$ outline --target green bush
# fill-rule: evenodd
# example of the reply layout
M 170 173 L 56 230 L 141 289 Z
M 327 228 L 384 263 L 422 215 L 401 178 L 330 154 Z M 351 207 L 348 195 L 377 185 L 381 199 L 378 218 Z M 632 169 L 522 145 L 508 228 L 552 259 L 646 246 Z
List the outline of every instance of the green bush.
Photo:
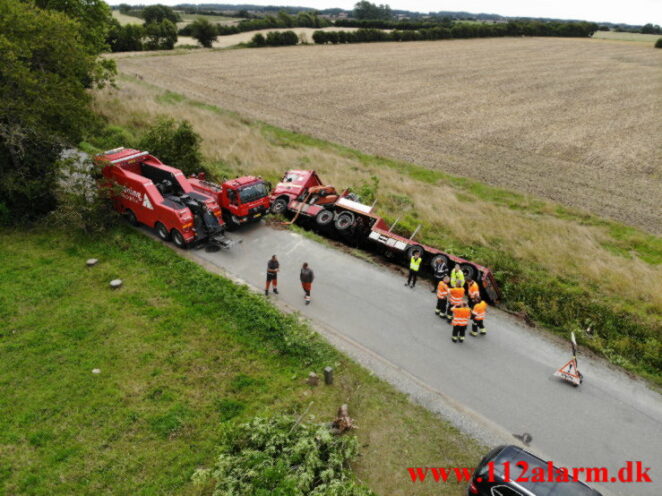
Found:
M 279 32 L 275 31 L 267 33 L 265 41 L 266 45 L 273 46 L 282 46 L 295 45 L 299 43 L 299 39 L 295 32 L 290 31 Z
M 170 50 L 174 48 L 174 46 L 178 39 L 176 25 L 168 19 L 164 19 L 160 22 L 145 23 L 144 27 L 147 38 L 147 42 L 145 44 L 145 49 L 150 50 Z
M 217 30 L 209 21 L 204 18 L 199 18 L 190 24 L 191 36 L 197 40 L 204 48 L 211 48 L 213 43 L 217 38 Z
M 358 442 L 354 436 L 335 436 L 330 433 L 328 426 L 320 425 L 297 424 L 293 417 L 282 416 L 270 419 L 258 418 L 227 430 L 221 453 L 212 469 L 200 469 L 194 473 L 192 478 L 196 484 L 205 485 L 212 481 L 215 485 L 214 496 L 228 495 L 247 496 L 272 494 L 298 496 L 321 496 L 325 495 L 348 496 L 370 496 L 374 493 L 356 481 L 348 465 L 358 452 Z
M 266 40 L 263 34 L 259 33 L 258 33 L 253 36 L 253 37 L 251 41 L 255 46 L 259 47 L 266 46 Z
M 662 38 L 658 38 L 658 39 L 655 44 L 655 48 L 662 48 Z
M 205 170 L 201 162 L 200 142 L 201 138 L 193 129 L 188 121 L 177 122 L 173 119 L 160 119 L 158 123 L 151 127 L 139 142 L 139 149 L 147 150 L 168 165 L 180 169 L 187 175 Z

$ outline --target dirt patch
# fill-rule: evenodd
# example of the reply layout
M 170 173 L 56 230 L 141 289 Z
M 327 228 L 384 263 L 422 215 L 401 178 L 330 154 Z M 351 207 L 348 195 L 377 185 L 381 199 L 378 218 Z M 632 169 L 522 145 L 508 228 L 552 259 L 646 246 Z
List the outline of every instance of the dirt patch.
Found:
M 662 156 L 661 137 L 662 51 L 639 45 L 593 40 L 529 38 L 289 47 L 216 52 L 202 51 L 174 57 L 154 57 L 118 60 L 120 69 L 168 89 L 268 122 L 375 154 L 406 160 L 578 207 L 658 233 L 662 232 Z

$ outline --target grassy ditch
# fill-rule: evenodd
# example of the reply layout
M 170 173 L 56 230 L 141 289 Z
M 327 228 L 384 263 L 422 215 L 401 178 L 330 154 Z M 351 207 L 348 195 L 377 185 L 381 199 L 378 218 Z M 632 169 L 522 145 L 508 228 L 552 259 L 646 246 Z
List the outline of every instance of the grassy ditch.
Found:
M 662 385 L 662 239 L 643 231 L 556 204 L 408 163 L 365 154 L 358 151 L 270 125 L 245 119 L 236 113 L 159 88 L 147 82 L 122 75 L 117 89 L 106 90 L 97 94 L 97 108 L 115 131 L 97 143 L 98 148 L 129 144 L 161 115 L 189 120 L 203 139 L 203 152 L 210 168 L 220 177 L 248 173 L 261 175 L 275 182 L 285 170 L 292 168 L 315 168 L 329 184 L 357 189 L 365 198 L 376 199 L 379 213 L 390 222 L 400 216 L 399 229 L 409 235 L 420 223 L 419 240 L 491 267 L 504 291 L 504 306 L 566 337 L 571 330 L 577 331 L 579 342 L 625 368 Z M 583 332 L 590 327 L 592 334 Z
M 85 237 L 54 230 L 0 231 L 0 323 L 0 494 L 46 495 L 71 494 L 163 494 L 196 495 L 211 494 L 211 485 L 195 486 L 190 480 L 196 469 L 213 467 L 222 444 L 237 426 L 256 417 L 300 416 L 312 402 L 303 422 L 330 422 L 341 403 L 349 402 L 351 415 L 356 419 L 360 455 L 352 465 L 354 476 L 381 495 L 460 495 L 462 488 L 455 484 L 413 484 L 407 481 L 406 466 L 471 466 L 478 461 L 483 448 L 335 351 L 294 316 L 283 315 L 260 296 L 206 271 L 135 231 L 122 226 L 101 237 Z M 328 363 L 336 367 L 336 385 L 312 388 L 304 382 L 310 370 L 320 372 Z M 119 291 L 109 290 L 108 281 L 119 276 L 125 283 Z M 84 261 L 92 256 L 101 260 L 97 266 L 87 269 Z

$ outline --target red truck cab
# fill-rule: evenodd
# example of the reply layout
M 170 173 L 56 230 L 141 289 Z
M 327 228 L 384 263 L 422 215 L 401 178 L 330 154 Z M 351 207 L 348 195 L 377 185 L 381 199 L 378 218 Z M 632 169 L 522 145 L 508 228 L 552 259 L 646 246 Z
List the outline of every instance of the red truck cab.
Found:
M 311 188 L 324 185 L 315 171 L 311 170 L 288 170 L 280 181 L 271 193 L 271 211 L 276 214 L 281 214 L 286 211 L 290 201 L 297 199 L 302 193 L 306 192 Z
M 113 188 L 113 205 L 116 210 L 127 217 L 133 225 L 142 224 L 155 229 L 160 238 L 173 241 L 179 248 L 185 248 L 195 242 L 223 234 L 224 226 L 219 205 L 210 197 L 196 192 L 181 170 L 168 166 L 147 152 L 131 149 L 117 148 L 95 156 L 94 161 L 103 167 L 102 172 L 105 179 L 105 186 Z
M 197 191 L 210 196 L 220 205 L 225 223 L 232 228 L 248 222 L 258 220 L 270 211 L 269 184 L 260 177 L 246 176 L 228 180 L 220 185 L 206 180 L 205 174 L 201 173 L 188 179 L 192 186 Z

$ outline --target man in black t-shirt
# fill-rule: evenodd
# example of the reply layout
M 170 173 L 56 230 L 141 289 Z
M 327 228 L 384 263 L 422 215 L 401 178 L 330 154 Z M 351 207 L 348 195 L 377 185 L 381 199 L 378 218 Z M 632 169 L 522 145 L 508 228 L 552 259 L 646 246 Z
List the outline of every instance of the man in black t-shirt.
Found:
M 265 289 L 265 296 L 268 295 L 270 285 L 273 284 L 273 292 L 278 295 L 277 282 L 277 276 L 279 269 L 279 262 L 274 254 L 268 262 L 267 267 L 267 271 Z

